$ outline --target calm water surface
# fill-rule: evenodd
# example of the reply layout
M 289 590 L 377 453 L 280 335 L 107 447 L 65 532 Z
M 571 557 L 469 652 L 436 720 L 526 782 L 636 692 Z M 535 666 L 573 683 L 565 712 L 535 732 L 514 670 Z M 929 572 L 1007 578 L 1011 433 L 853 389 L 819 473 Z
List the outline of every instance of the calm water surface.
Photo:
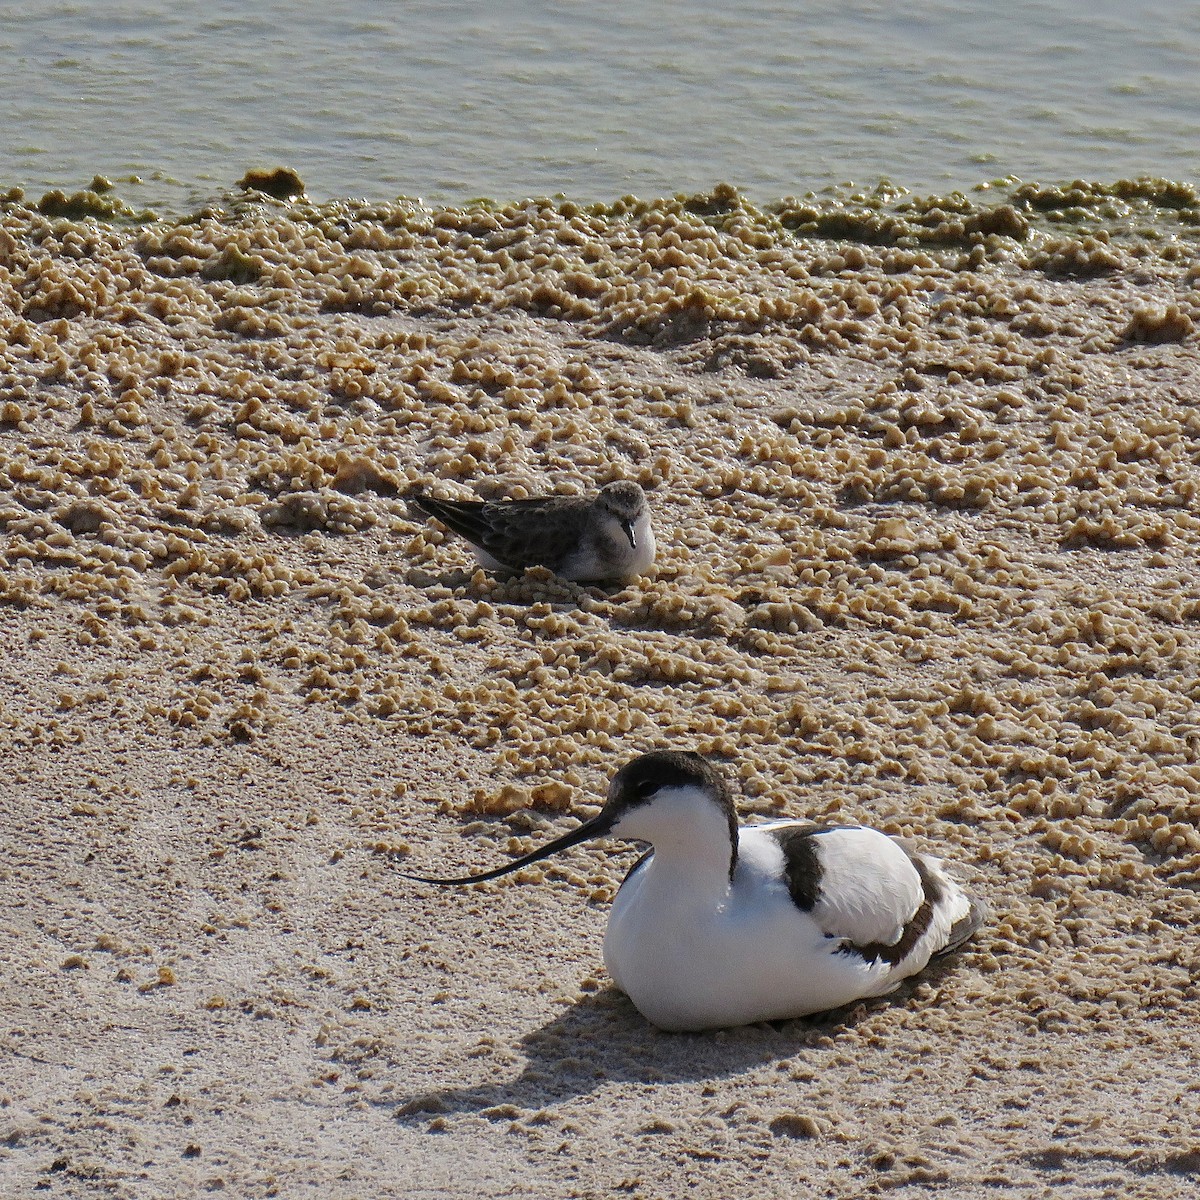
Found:
M 850 180 L 870 186 L 883 177 L 916 191 L 943 191 L 1010 174 L 1046 182 L 1155 175 L 1200 180 L 1200 4 L 1166 0 L 1145 9 L 1124 0 L 957 0 L 771 2 L 767 0 L 664 0 L 635 3 L 324 0 L 112 1 L 106 4 L 26 0 L 0 4 L 0 186 L 77 189 L 97 174 L 143 179 L 119 190 L 131 200 L 177 210 L 195 206 L 252 167 L 287 163 L 301 174 L 315 197 L 411 195 L 433 202 L 565 193 L 583 201 L 699 190 L 725 179 L 762 201 Z

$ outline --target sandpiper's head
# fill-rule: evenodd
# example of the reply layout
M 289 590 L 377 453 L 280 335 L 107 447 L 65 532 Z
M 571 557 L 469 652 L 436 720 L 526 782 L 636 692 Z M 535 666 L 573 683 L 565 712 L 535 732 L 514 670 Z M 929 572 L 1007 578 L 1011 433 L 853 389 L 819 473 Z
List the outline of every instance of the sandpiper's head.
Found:
M 613 481 L 602 488 L 595 501 L 593 510 L 598 519 L 611 519 L 616 521 L 628 539 L 632 549 L 637 550 L 637 524 L 648 508 L 646 497 L 641 487 L 633 481 Z
M 455 877 L 433 877 L 405 874 L 406 878 L 437 884 L 465 884 L 498 878 L 574 845 L 609 834 L 653 844 L 670 838 L 680 828 L 680 822 L 692 822 L 698 812 L 706 814 L 714 808 L 728 825 L 731 867 L 736 860 L 737 820 L 731 791 L 724 776 L 695 752 L 661 751 L 641 755 L 620 769 L 611 782 L 605 804 L 598 814 L 562 836 L 502 866 L 475 875 Z

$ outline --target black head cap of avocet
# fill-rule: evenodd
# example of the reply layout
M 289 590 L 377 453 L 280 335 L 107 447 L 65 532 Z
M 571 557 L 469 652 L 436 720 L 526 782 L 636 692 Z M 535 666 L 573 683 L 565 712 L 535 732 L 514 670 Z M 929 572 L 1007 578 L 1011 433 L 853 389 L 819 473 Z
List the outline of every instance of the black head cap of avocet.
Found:
M 679 841 L 707 843 L 710 854 L 703 856 L 718 858 L 731 877 L 737 861 L 738 823 L 732 795 L 724 777 L 696 753 L 688 751 L 661 751 L 644 754 L 622 767 L 612 779 L 604 807 L 596 816 L 548 843 L 504 865 L 481 873 L 455 877 L 434 877 L 400 873 L 406 878 L 430 884 L 457 885 L 488 881 L 520 869 L 587 840 L 610 835 L 660 846 Z

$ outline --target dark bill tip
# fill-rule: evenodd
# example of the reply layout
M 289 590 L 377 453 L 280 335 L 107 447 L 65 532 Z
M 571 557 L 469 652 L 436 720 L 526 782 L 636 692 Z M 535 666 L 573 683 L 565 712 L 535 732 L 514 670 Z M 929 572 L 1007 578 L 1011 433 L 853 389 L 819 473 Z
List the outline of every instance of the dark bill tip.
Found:
M 402 877 L 419 882 L 442 886 L 471 884 L 491 880 L 513 872 L 584 841 L 605 835 L 612 826 L 614 818 L 603 811 L 595 817 L 543 846 L 499 867 L 479 873 L 456 877 L 432 877 L 399 872 Z

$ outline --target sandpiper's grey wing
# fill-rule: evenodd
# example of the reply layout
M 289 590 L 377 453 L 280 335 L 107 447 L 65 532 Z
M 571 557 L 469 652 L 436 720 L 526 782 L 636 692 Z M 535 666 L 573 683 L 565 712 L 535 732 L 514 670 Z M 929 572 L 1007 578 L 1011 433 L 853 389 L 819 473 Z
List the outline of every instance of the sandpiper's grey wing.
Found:
M 486 512 L 489 504 L 479 501 L 458 501 L 437 499 L 418 492 L 409 493 L 408 499 L 427 514 L 434 517 L 450 529 L 473 543 L 482 544 L 490 532 Z
M 490 537 L 483 547 L 496 558 L 519 568 L 536 565 L 556 569 L 566 556 L 577 547 L 586 522 L 589 502 L 569 497 L 548 497 L 511 501 L 494 504 L 490 513 Z
M 460 501 L 442 500 L 415 493 L 410 497 L 415 504 L 499 562 L 518 569 L 536 564 L 553 568 L 575 546 L 584 522 L 586 509 L 579 501 L 562 497 L 533 498 L 507 501 Z

